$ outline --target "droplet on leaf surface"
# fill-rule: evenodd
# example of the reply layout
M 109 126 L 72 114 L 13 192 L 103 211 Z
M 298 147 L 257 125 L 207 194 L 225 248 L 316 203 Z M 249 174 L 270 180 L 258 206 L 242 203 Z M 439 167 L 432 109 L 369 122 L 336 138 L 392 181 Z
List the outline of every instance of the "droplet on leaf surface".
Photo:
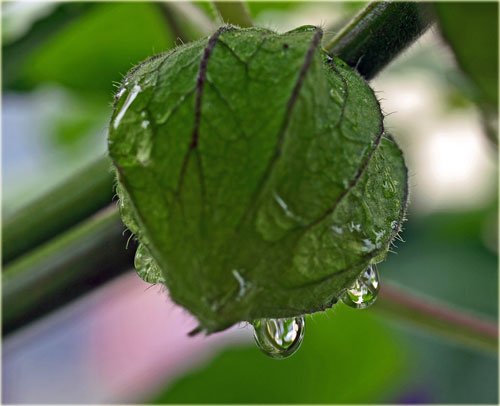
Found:
M 112 126 L 116 129 L 117 129 L 120 124 L 121 121 L 125 115 L 128 109 L 135 99 L 141 90 L 141 87 L 137 84 L 134 85 L 134 86 L 127 97 L 127 98 L 121 109 L 116 116 Z M 118 99 L 122 95 L 125 89 L 125 88 L 126 87 L 122 88 L 118 94 Z
M 380 286 L 378 271 L 374 265 L 370 265 L 356 280 L 352 286 L 345 290 L 345 291 L 341 298 L 344 304 L 354 308 L 361 309 L 369 307 L 376 301 Z
M 224 26 L 209 37 L 183 45 L 147 60 L 130 71 L 116 100 L 109 128 L 108 148 L 116 173 L 123 221 L 144 245 L 137 259 L 138 274 L 151 283 L 165 283 L 172 299 L 195 315 L 206 333 L 223 330 L 241 321 L 286 319 L 323 310 L 331 306 L 374 261 L 383 259 L 404 218 L 407 196 L 407 174 L 402 154 L 393 139 L 384 132 L 382 112 L 374 92 L 359 74 L 336 56 L 327 55 L 321 46 L 321 28 L 309 26 L 280 34 L 267 29 Z
M 253 322 L 255 340 L 259 348 L 267 355 L 273 358 L 280 359 L 287 358 L 296 352 L 300 346 L 303 339 L 305 327 L 305 322 L 304 317 L 297 317 L 293 318 L 269 319 L 260 319 Z
M 165 281 L 158 267 L 145 246 L 141 243 L 138 247 L 135 254 L 134 261 L 134 265 L 139 276 L 146 282 L 154 284 L 159 283 L 164 283 Z

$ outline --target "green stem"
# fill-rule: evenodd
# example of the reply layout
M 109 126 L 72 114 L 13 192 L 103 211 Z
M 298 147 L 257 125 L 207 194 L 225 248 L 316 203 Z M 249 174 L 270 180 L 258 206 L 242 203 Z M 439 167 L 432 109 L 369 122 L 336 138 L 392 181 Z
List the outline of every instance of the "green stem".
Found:
M 123 228 L 116 207 L 111 205 L 90 219 L 10 265 L 3 273 L 3 335 L 6 335 L 29 323 L 70 302 L 88 291 L 105 283 L 110 279 L 125 272 L 133 267 L 133 257 L 136 247 L 133 240 L 125 250 L 127 235 L 123 235 Z M 379 311 L 390 319 L 402 320 L 416 326 L 421 330 L 440 335 L 455 343 L 496 353 L 498 346 L 498 327 L 496 323 L 435 300 L 404 290 L 397 286 L 385 283 L 381 290 L 380 298 L 374 307 L 374 311 Z
M 6 267 L 2 276 L 3 335 L 8 334 L 25 325 L 66 304 L 81 295 L 102 285 L 131 266 L 135 249 L 125 249 L 129 234 L 125 233 L 116 208 L 114 203 L 84 222 L 26 255 Z
M 362 76 L 368 80 L 372 78 L 379 72 L 401 52 L 410 45 L 426 31 L 433 21 L 434 17 L 425 5 L 414 2 L 371 2 L 353 18 L 325 47 L 327 51 L 338 56 L 351 66 L 356 68 Z
M 2 246 L 3 252 L 2 263 L 6 264 L 46 241 L 56 236 L 86 218 L 111 202 L 113 195 L 113 178 L 110 170 L 111 164 L 108 158 L 103 157 L 88 166 L 45 195 L 22 208 L 10 216 L 4 219 L 2 230 L 3 241 Z
M 163 17 L 169 30 L 171 31 L 174 41 L 179 40 L 184 43 L 188 41 L 189 35 L 187 34 L 183 24 L 180 23 L 175 11 L 171 6 L 171 4 L 166 2 L 160 2 L 158 3 L 154 3 L 157 7 L 160 13 Z
M 111 164 L 108 158 L 101 158 L 70 178 L 52 191 L 18 210 L 4 220 L 2 227 L 3 242 L 2 247 L 2 261 L 4 265 L 10 262 L 68 229 L 110 203 L 113 196 L 113 177 L 110 171 Z M 200 10 L 189 3 L 182 4 L 162 2 L 157 5 L 173 34 L 183 42 L 187 42 L 209 34 L 216 28 L 213 24 Z M 43 19 L 33 25 L 32 30 L 18 41 L 4 47 L 4 55 L 14 55 L 18 46 L 25 52 L 32 51 L 46 39 L 84 12 L 88 11 L 91 7 L 72 5 L 58 6 L 54 16 Z M 41 36 L 31 41 L 36 34 Z M 31 44 L 28 50 L 25 43 Z
M 189 2 L 181 2 L 163 1 L 159 3 L 156 3 L 175 37 L 180 39 L 183 42 L 187 42 L 195 40 L 201 37 L 210 35 L 216 28 L 212 21 L 197 7 Z
M 108 204 L 112 196 L 111 187 L 113 180 L 103 159 L 90 166 L 79 174 L 71 178 L 60 187 L 53 191 L 54 196 L 47 195 L 30 204 L 5 220 L 2 228 L 3 234 L 3 263 L 5 264 L 79 222 L 87 216 Z M 325 48 L 339 55 L 349 63 L 354 64 L 364 55 L 357 68 L 368 77 L 374 76 L 382 67 L 398 54 L 394 50 L 400 50 L 411 44 L 417 36 L 424 32 L 428 24 L 419 23 L 420 7 L 417 3 L 383 3 L 375 2 L 370 4 L 347 25 Z M 190 21 L 201 33 L 213 28 L 211 22 L 189 3 L 168 3 L 167 11 Z M 391 32 L 395 38 L 396 48 L 390 49 L 383 45 L 390 42 L 387 37 Z M 399 37 L 398 30 L 405 21 L 411 22 L 405 29 L 410 32 Z M 372 44 L 380 55 L 366 57 L 367 48 Z M 374 64 L 374 68 L 368 69 L 367 65 L 369 61 Z M 371 35 L 375 31 L 378 35 Z M 381 35 L 382 41 L 377 37 Z M 381 27 L 376 27 L 379 22 Z M 394 23 L 396 27 L 390 27 Z
M 389 283 L 384 283 L 381 288 L 380 297 L 373 309 L 392 319 L 398 320 L 428 332 L 436 334 L 455 343 L 497 353 L 498 349 L 498 324 L 479 315 L 470 313 L 436 300 Z
M 102 284 L 108 279 L 129 269 L 132 263 L 133 250 L 124 251 L 125 240 L 121 233 L 123 229 L 116 209 L 108 209 L 56 237 L 110 202 L 112 194 L 112 177 L 108 169 L 108 161 L 103 159 L 90 166 L 83 172 L 73 177 L 51 193 L 29 205 L 4 221 L 3 234 L 4 264 L 29 251 L 33 250 L 10 265 L 4 271 L 4 335 L 66 303 L 81 294 Z M 417 17 L 419 5 L 412 3 L 372 3 L 361 13 L 327 45 L 327 49 L 354 65 L 367 77 L 371 77 L 423 32 L 429 25 Z M 404 315 L 405 304 L 393 297 L 389 301 L 381 299 L 379 308 L 386 310 L 388 314 Z M 484 334 L 464 325 L 464 330 L 453 337 L 462 336 L 464 332 L 473 336 Z M 422 318 L 421 327 L 428 327 L 431 323 Z M 410 312 L 406 318 L 416 320 L 415 314 Z M 437 329 L 445 329 L 447 325 L 438 323 Z M 407 29 L 404 36 L 399 34 L 401 29 Z M 373 45 L 377 55 L 369 49 Z M 230 22 L 237 23 L 231 17 Z M 428 320 L 433 320 L 431 313 Z
M 235 25 L 241 27 L 252 27 L 253 25 L 252 19 L 247 5 L 244 1 L 212 1 L 213 5 L 217 11 L 223 23 Z

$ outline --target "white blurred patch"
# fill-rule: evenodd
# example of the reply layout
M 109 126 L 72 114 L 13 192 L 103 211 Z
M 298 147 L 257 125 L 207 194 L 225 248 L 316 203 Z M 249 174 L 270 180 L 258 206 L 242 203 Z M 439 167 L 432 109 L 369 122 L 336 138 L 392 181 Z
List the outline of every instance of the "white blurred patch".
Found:
M 461 114 L 448 117 L 427 136 L 423 137 L 413 152 L 417 167 L 418 184 L 415 202 L 423 208 L 431 209 L 481 206 L 496 194 L 495 186 L 495 178 L 496 166 L 494 162 L 494 152 L 483 135 L 478 115 L 472 111 L 468 111 Z
M 496 150 L 486 138 L 479 113 L 473 105 L 452 109 L 448 104 L 447 95 L 454 86 L 446 81 L 446 76 L 457 69 L 448 49 L 441 46 L 435 32 L 430 32 L 420 41 L 371 83 L 381 103 L 382 109 L 387 116 L 385 120 L 386 131 L 394 135 L 404 152 L 409 170 L 409 181 L 411 193 L 411 206 L 413 210 L 426 212 L 438 210 L 465 209 L 483 206 L 496 195 L 497 175 Z M 420 66 L 416 66 L 414 61 L 425 60 Z

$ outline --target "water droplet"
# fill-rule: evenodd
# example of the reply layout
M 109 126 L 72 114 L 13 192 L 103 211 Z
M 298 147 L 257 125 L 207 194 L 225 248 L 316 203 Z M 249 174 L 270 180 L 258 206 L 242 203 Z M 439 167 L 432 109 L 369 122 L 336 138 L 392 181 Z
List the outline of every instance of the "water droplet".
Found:
M 370 265 L 358 278 L 350 288 L 346 289 L 341 298 L 344 304 L 354 308 L 361 309 L 371 306 L 376 300 L 380 288 L 378 272 L 374 265 Z
M 354 231 L 360 232 L 361 230 L 361 225 L 359 224 L 355 224 L 355 223 L 351 221 L 352 222 L 348 224 L 348 227 L 349 231 L 353 232 Z
M 238 294 L 236 300 L 239 300 L 243 298 L 246 294 L 248 289 L 249 289 L 250 285 L 243 277 L 238 270 L 232 270 L 232 273 L 239 285 L 239 289 Z
M 274 198 L 275 200 L 288 218 L 292 219 L 295 221 L 300 223 L 300 222 L 304 220 L 299 216 L 294 213 L 283 199 L 276 193 L 274 193 Z
M 126 89 L 126 87 L 122 87 L 122 89 L 121 87 L 115 96 L 116 101 L 117 100 L 125 93 Z
M 303 339 L 305 324 L 304 317 L 296 317 L 294 318 L 268 319 L 262 319 L 256 320 L 252 323 L 254 328 L 254 338 L 259 348 L 267 355 L 276 359 L 283 359 L 288 357 L 295 353 L 300 346 Z
M 137 85 L 134 85 L 123 105 L 121 109 L 116 116 L 113 125 L 114 129 L 117 129 L 126 112 L 141 90 L 140 86 L 136 84 Z
M 376 238 L 376 242 L 378 243 L 382 238 L 385 234 L 385 230 L 376 231 L 376 230 L 374 231 Z
M 136 252 L 134 259 L 134 265 L 139 276 L 142 279 L 146 282 L 154 284 L 159 283 L 164 283 L 165 280 L 158 266 L 154 260 L 151 256 L 147 248 L 142 244 L 140 244 Z
M 119 198 L 119 210 L 123 221 L 128 228 L 132 233 L 132 234 L 139 235 L 139 228 L 133 214 L 131 207 L 130 199 L 127 194 L 119 183 L 118 183 L 116 187 L 116 191 Z
M 343 228 L 339 226 L 333 225 L 331 227 L 332 231 L 333 231 L 338 234 L 343 234 Z
M 378 243 L 374 243 L 369 239 L 364 239 L 362 240 L 363 246 L 361 247 L 361 251 L 364 252 L 371 252 L 380 247 Z
M 288 33 L 305 32 L 314 32 L 318 30 L 318 27 L 311 25 L 303 25 L 292 30 L 288 31 Z

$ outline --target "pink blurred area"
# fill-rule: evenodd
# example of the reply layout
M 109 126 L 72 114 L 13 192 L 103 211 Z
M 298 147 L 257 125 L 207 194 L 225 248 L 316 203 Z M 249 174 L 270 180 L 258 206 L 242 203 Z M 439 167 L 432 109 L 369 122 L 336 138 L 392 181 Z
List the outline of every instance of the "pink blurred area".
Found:
M 245 345 L 252 340 L 251 329 L 236 326 L 224 332 L 207 336 L 200 334 L 191 338 L 187 334 L 198 325 L 194 318 L 170 300 L 164 288 L 147 284 L 132 271 L 114 280 L 95 292 L 76 301 L 66 308 L 15 334 L 3 342 L 3 403 L 125 403 L 144 402 L 182 374 L 207 362 L 224 347 L 232 345 Z
M 251 337 L 250 329 L 236 327 L 222 333 L 207 336 L 200 334 L 189 338 L 187 334 L 197 326 L 196 320 L 184 310 L 173 303 L 169 298 L 164 288 L 143 283 L 135 274 L 131 273 L 114 282 L 99 299 L 92 311 L 93 323 L 88 335 L 86 348 L 89 367 L 96 371 L 100 380 L 106 385 L 106 390 L 113 394 L 113 398 L 126 400 L 139 399 L 156 388 L 163 387 L 165 383 L 186 371 L 207 360 L 221 347 L 232 343 L 246 341 Z

